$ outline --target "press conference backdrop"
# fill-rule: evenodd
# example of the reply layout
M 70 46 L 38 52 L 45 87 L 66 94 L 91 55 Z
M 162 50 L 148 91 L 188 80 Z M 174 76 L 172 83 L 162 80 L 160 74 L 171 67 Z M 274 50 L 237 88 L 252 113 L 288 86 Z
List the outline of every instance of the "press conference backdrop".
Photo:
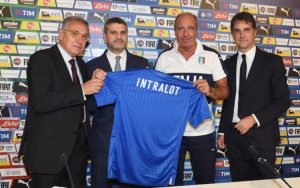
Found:
M 38 50 L 48 48 L 56 43 L 58 39 L 58 30 L 64 18 L 73 15 L 82 17 L 89 21 L 91 36 L 90 44 L 84 55 L 84 60 L 89 60 L 102 54 L 106 47 L 102 38 L 104 22 L 109 18 L 117 16 L 125 20 L 129 27 L 129 36 L 128 49 L 133 53 L 147 58 L 154 64 L 160 51 L 170 47 L 175 37 L 173 28 L 176 15 L 182 12 L 191 12 L 198 16 L 199 30 L 199 37 L 203 43 L 219 51 L 223 58 L 233 55 L 237 49 L 233 43 L 230 33 L 230 20 L 235 13 L 241 11 L 247 11 L 255 15 L 257 23 L 257 31 L 256 44 L 263 50 L 282 56 L 286 67 L 291 96 L 292 107 L 279 119 L 280 125 L 281 143 L 277 150 L 276 166 L 281 175 L 285 177 L 300 176 L 300 85 L 300 0 L 274 0 L 270 1 L 250 0 L 122 0 L 99 0 L 95 1 L 89 0 L 0 0 L 0 89 L 0 172 L 1 178 L 0 187 L 10 187 L 13 181 L 26 187 L 29 180 L 22 161 L 18 160 L 17 155 L 25 123 L 26 110 L 28 98 L 27 93 L 26 70 L 29 56 Z M 226 182 L 231 181 L 229 169 L 229 164 L 224 151 L 217 150 L 218 158 L 216 164 L 215 182 Z M 186 159 L 184 180 L 186 184 L 193 184 L 193 176 L 188 155 Z M 218 128 L 222 102 L 218 100 L 213 107 L 216 129 Z M 89 167 L 87 179 L 90 184 L 90 171 Z

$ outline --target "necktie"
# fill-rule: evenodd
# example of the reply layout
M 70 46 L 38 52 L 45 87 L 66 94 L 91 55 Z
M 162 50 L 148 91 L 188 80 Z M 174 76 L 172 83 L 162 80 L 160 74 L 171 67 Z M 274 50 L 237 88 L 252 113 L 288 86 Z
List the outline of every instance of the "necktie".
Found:
M 244 98 L 243 100 L 245 92 L 246 84 L 246 75 L 247 69 L 246 56 L 244 53 L 242 56 L 242 63 L 240 69 L 240 77 L 239 92 L 239 96 L 238 111 L 238 115 L 241 119 L 242 118 L 243 106 L 242 104 L 244 100 Z
M 70 65 L 71 63 L 72 76 L 74 85 L 81 85 L 80 82 L 77 72 L 77 69 L 75 64 L 75 60 L 74 59 L 70 59 L 72 60 L 69 60 Z M 80 116 L 79 120 L 81 124 L 82 123 L 84 118 L 84 106 L 82 105 L 80 105 L 79 110 L 79 118 Z
M 116 61 L 116 64 L 114 70 L 115 71 L 121 71 L 121 67 L 120 62 L 121 56 L 117 56 L 115 57 Z

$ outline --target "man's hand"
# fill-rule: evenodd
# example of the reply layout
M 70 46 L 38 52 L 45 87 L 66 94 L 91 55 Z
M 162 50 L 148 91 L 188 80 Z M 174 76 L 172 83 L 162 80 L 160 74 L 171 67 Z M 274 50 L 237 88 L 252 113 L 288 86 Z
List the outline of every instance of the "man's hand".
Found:
M 104 80 L 106 75 L 106 71 L 105 73 L 102 69 L 95 69 L 92 76 L 92 79 L 97 79 Z
M 207 81 L 208 80 L 202 79 L 198 79 L 200 80 L 196 80 L 193 85 L 196 87 L 199 92 L 204 94 L 209 97 L 211 96 L 211 89 Z
M 226 146 L 224 142 L 224 135 L 218 135 L 217 143 L 219 148 L 222 149 L 224 149 Z
M 93 79 L 92 77 L 92 79 L 82 84 L 83 91 L 85 95 L 90 95 L 96 93 L 98 93 L 104 85 L 104 84 L 103 80 L 99 79 Z
M 249 130 L 249 129 L 253 127 L 256 122 L 253 116 L 251 115 L 249 116 L 247 116 L 243 118 L 234 126 L 240 133 L 241 134 L 246 134 Z
M 208 80 L 202 79 L 196 80 L 193 85 L 196 87 L 199 92 L 205 94 L 206 96 L 216 100 L 226 99 L 228 97 L 229 93 L 229 89 L 227 83 L 227 77 L 226 77 L 219 80 L 214 81 L 214 86 L 212 87 L 210 87 L 207 81 Z
M 96 93 L 98 93 L 104 85 L 103 79 L 104 81 L 106 74 L 102 69 L 95 69 L 92 75 L 92 79 L 86 82 L 82 85 L 83 90 L 85 95 L 90 95 Z

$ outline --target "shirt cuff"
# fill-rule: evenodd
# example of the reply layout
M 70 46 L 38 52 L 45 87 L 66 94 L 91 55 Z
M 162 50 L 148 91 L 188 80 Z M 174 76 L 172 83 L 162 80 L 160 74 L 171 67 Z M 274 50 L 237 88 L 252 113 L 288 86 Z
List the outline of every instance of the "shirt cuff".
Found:
M 83 97 L 84 101 L 86 101 L 86 97 L 84 93 L 83 86 L 81 86 Z
M 218 135 L 223 135 L 224 137 L 224 133 L 218 133 Z
M 252 116 L 255 120 L 257 124 L 257 127 L 260 127 L 260 123 L 255 115 L 256 114 L 251 114 Z

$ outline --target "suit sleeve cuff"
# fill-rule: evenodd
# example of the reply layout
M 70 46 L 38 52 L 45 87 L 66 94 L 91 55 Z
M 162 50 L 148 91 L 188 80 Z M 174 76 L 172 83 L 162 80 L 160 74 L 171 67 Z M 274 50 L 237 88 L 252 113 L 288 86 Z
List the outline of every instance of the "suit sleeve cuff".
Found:
M 255 119 L 257 126 L 258 127 L 260 127 L 260 123 L 255 115 L 256 114 L 251 114 L 254 119 Z

